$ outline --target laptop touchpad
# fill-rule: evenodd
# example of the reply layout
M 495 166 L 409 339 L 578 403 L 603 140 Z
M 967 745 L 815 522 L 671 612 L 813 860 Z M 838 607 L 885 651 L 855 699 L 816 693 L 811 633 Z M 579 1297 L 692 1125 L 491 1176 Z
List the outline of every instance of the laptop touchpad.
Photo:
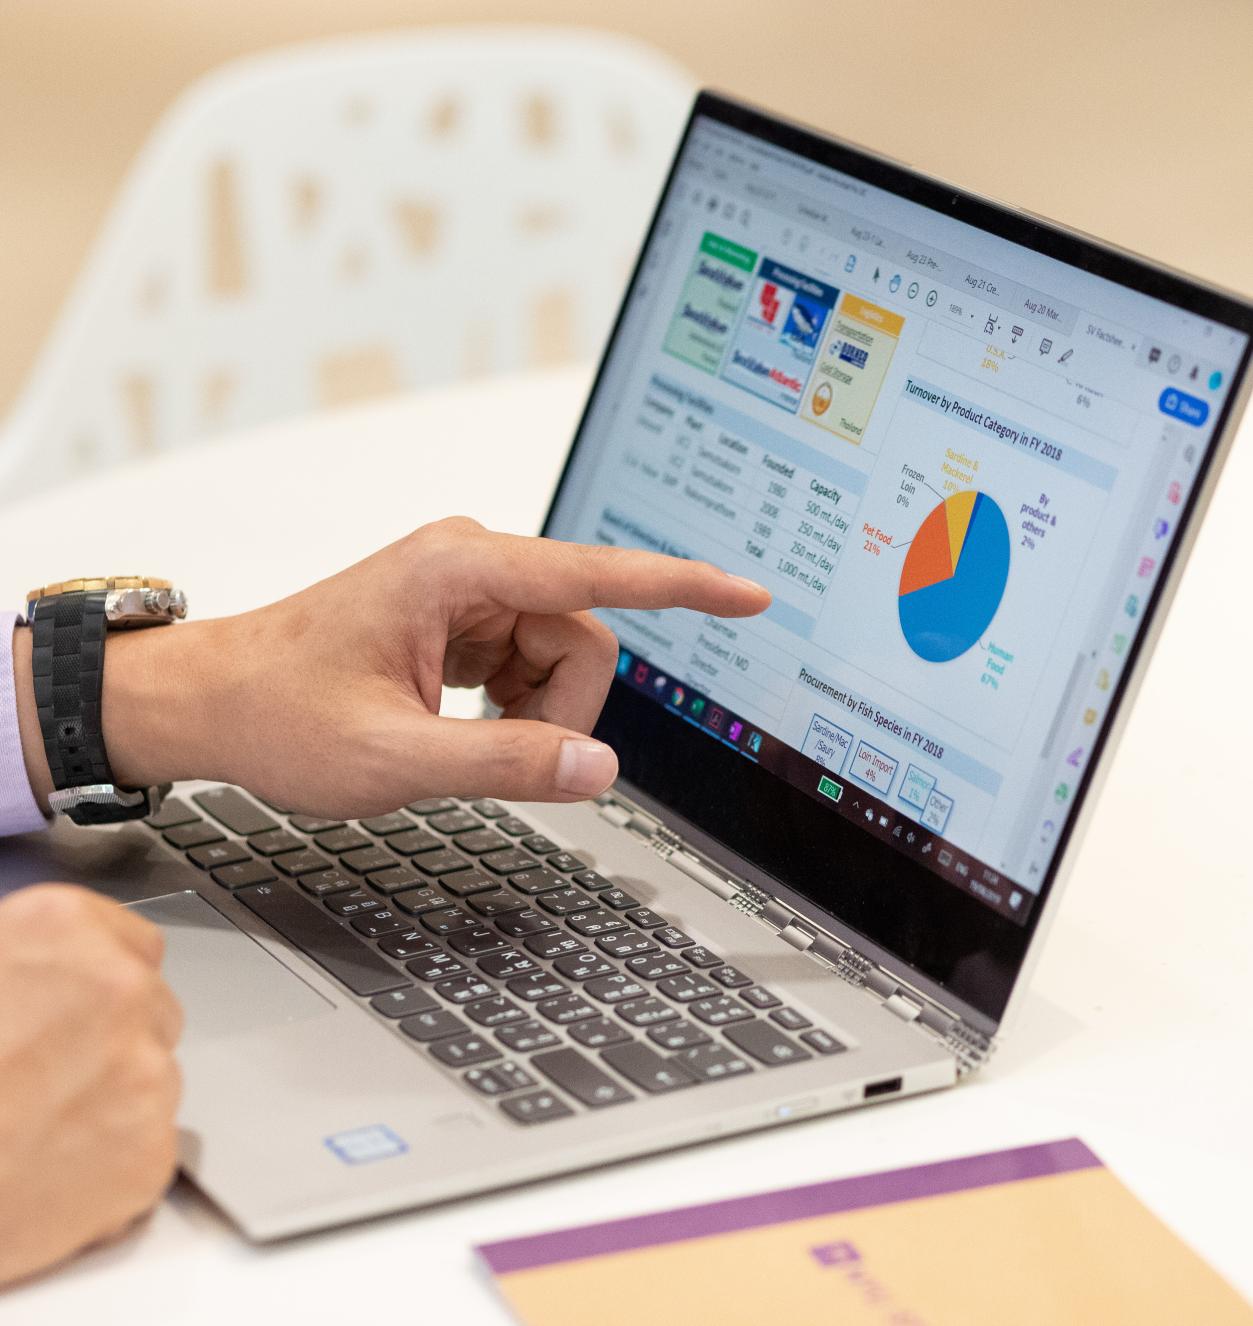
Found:
M 336 1007 L 195 893 L 187 890 L 132 904 L 134 909 L 162 927 L 167 943 L 162 973 L 179 999 L 186 1014 L 185 1042 L 194 1043 L 218 1039 L 269 1026 L 293 1022 L 333 1012 Z

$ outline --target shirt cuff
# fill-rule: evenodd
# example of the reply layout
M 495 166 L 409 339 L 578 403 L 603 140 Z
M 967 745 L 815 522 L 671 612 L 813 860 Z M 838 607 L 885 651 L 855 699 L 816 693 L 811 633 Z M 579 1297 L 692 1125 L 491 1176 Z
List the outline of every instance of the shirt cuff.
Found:
M 13 612 L 0 613 L 0 836 L 14 835 L 44 828 L 50 821 L 39 808 L 27 775 L 19 727 L 13 656 L 13 634 L 20 615 Z

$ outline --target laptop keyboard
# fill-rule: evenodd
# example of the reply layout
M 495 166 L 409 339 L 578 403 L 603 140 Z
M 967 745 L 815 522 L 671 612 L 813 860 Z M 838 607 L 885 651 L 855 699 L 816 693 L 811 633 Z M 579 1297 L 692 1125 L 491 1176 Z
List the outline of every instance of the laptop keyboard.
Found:
M 507 1118 L 529 1125 L 841 1052 L 847 1047 L 756 980 L 704 946 L 496 801 L 431 798 L 386 815 L 348 822 L 270 811 L 233 787 L 217 787 L 166 803 L 147 823 L 200 869 L 479 1097 L 495 1098 Z

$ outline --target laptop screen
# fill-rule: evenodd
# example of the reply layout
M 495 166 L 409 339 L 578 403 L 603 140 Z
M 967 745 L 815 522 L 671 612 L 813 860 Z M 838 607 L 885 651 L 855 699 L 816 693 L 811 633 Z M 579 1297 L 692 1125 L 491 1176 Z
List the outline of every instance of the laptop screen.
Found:
M 760 619 L 726 622 L 684 611 L 603 613 L 621 642 L 618 676 L 599 731 L 618 748 L 629 781 L 787 886 L 993 1018 L 1001 1010 L 1163 575 L 1248 353 L 1248 311 L 1234 301 L 862 154 L 707 96 L 698 102 L 644 248 L 546 529 L 550 536 L 700 557 L 765 584 L 774 602 Z

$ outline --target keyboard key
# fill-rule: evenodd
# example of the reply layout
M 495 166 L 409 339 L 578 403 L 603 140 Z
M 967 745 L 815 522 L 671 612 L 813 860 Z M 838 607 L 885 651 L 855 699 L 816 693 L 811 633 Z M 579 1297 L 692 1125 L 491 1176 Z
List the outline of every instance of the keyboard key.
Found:
M 572 875 L 575 883 L 591 891 L 598 891 L 612 886 L 612 881 L 592 870 L 576 870 Z M 566 868 L 555 865 L 555 859 L 550 859 L 550 864 L 559 869 Z
M 575 914 L 567 923 L 572 930 L 586 938 L 626 929 L 626 923 L 613 913 L 602 909 L 598 908 L 591 911 Z
M 310 849 L 285 853 L 271 859 L 273 864 L 283 873 L 294 877 L 328 870 L 332 864 L 328 858 L 317 852 Z
M 483 999 L 468 1005 L 463 1010 L 468 1017 L 483 1026 L 493 1028 L 514 1022 L 529 1020 L 530 1014 L 521 1007 L 505 997 L 497 995 L 491 998 Z
M 500 1051 L 483 1035 L 473 1032 L 467 1035 L 438 1040 L 431 1047 L 431 1055 L 448 1066 L 458 1067 L 482 1063 L 501 1057 Z
M 563 890 L 570 891 L 567 883 L 564 879 L 548 870 L 538 868 L 517 873 L 510 877 L 510 884 L 520 892 L 529 895 L 535 895 L 551 890 Z
M 491 918 L 526 909 L 526 903 L 515 896 L 498 889 L 492 892 L 479 893 L 466 900 L 466 906 L 480 916 Z
M 406 865 L 369 873 L 366 878 L 369 884 L 380 893 L 390 895 L 426 882 L 423 877 Z
M 690 1022 L 682 1021 L 666 1022 L 650 1027 L 646 1034 L 650 1040 L 664 1050 L 675 1051 L 690 1048 L 697 1045 L 712 1043 L 712 1038 L 704 1031 Z
M 643 929 L 650 929 L 666 925 L 666 919 L 647 907 L 635 907 L 625 913 L 626 918 L 635 925 Z
M 680 930 L 672 926 L 667 926 L 651 931 L 652 937 L 669 948 L 676 949 L 688 946 L 694 945 L 695 941 L 689 936 Z
M 406 986 L 411 983 L 375 949 L 343 927 L 323 910 L 286 886 L 263 884 L 238 890 L 234 895 L 289 942 L 358 996 L 368 996 Z
M 455 840 L 457 848 L 471 855 L 479 855 L 509 848 L 509 840 L 490 828 L 483 828 L 458 835 Z
M 471 1030 L 463 1020 L 441 1007 L 401 1019 L 398 1025 L 405 1034 L 420 1042 L 429 1043 L 451 1036 L 468 1034 Z
M 516 816 L 509 815 L 497 820 L 494 827 L 514 838 L 532 833 L 534 829 L 527 822 Z
M 554 916 L 564 916 L 595 908 L 597 904 L 590 898 L 576 889 L 567 888 L 554 890 L 543 894 L 537 899 L 538 906 Z
M 685 948 L 683 952 L 683 958 L 689 963 L 699 968 L 709 968 L 722 965 L 722 958 L 703 946 L 698 945 Z
M 657 988 L 660 993 L 679 1002 L 687 1002 L 719 994 L 718 987 L 704 977 L 690 972 L 666 978 L 658 982 Z
M 325 871 L 303 875 L 299 879 L 299 885 L 305 891 L 315 897 L 321 897 L 358 888 L 358 881 L 335 868 Z
M 342 827 L 343 822 L 330 818 L 301 815 L 293 815 L 288 818 L 291 827 L 302 833 L 313 835 L 332 829 Z
M 410 803 L 406 808 L 415 814 L 421 816 L 426 816 L 457 808 L 457 802 L 451 798 L 444 797 L 440 798 L 430 798 Z
M 427 820 L 428 826 L 434 831 L 449 835 L 484 827 L 479 819 L 467 810 L 459 808 L 433 814 Z
M 599 1049 L 633 1040 L 631 1032 L 619 1023 L 611 1021 L 603 1016 L 577 1021 L 569 1027 L 569 1035 L 581 1044 L 594 1049 Z
M 524 940 L 524 947 L 535 956 L 544 959 L 552 959 L 561 955 L 577 952 L 587 952 L 581 942 L 575 937 L 558 932 L 534 934 Z
M 538 855 L 544 855 L 558 852 L 560 849 L 559 845 L 543 834 L 535 833 L 522 838 L 521 845 L 530 851 Z
M 359 824 L 362 829 L 375 836 L 386 836 L 413 829 L 413 823 L 411 819 L 400 811 L 360 820 Z
M 652 981 L 668 976 L 688 971 L 683 963 L 676 955 L 659 952 L 639 954 L 625 962 L 626 968 L 640 979 Z
M 342 892 L 334 894 L 324 900 L 324 907 L 340 916 L 351 916 L 378 908 L 378 898 L 359 887 L 349 892 Z
M 481 799 L 471 804 L 471 809 L 483 819 L 494 819 L 506 816 L 508 812 L 506 808 L 497 801 L 490 799 Z
M 551 1121 L 571 1116 L 574 1112 L 553 1093 L 541 1090 L 523 1095 L 512 1096 L 500 1102 L 500 1109 L 517 1122 L 528 1125 Z
M 206 870 L 250 860 L 250 853 L 243 845 L 232 841 L 224 841 L 196 847 L 187 852 L 188 858 L 200 868 Z
M 510 937 L 522 937 L 556 929 L 555 922 L 528 908 L 498 919 L 494 924 L 502 933 Z
M 710 976 L 721 985 L 728 988 L 737 988 L 751 986 L 754 981 L 734 966 L 724 965 L 710 970 Z
M 465 898 L 477 893 L 499 889 L 499 880 L 472 869 L 443 874 L 439 878 L 439 886 L 448 893 L 459 898 Z
M 678 1061 L 666 1058 L 650 1047 L 638 1042 L 602 1050 L 602 1058 L 615 1070 L 639 1088 L 652 1094 L 684 1088 L 695 1084 L 698 1078 Z
M 558 973 L 570 980 L 581 981 L 594 977 L 611 974 L 616 970 L 613 965 L 585 948 L 558 957 L 553 964 Z
M 398 866 L 401 862 L 383 847 L 375 844 L 347 851 L 341 855 L 340 859 L 343 866 L 359 874 L 365 874 Z
M 496 992 L 490 982 L 472 974 L 461 976 L 439 981 L 435 986 L 436 991 L 443 997 L 456 1004 L 463 1004 L 492 995 Z
M 704 1046 L 698 1046 L 681 1051 L 674 1056 L 674 1062 L 704 1081 L 712 1081 L 744 1074 L 753 1071 L 751 1062 L 744 1056 L 721 1045 L 712 1044 Z
M 567 1025 L 587 1017 L 598 1016 L 599 1010 L 580 995 L 573 993 L 556 997 L 539 1003 L 536 1007 L 540 1014 L 549 1020 L 559 1025 Z
M 541 971 L 532 974 L 518 976 L 507 981 L 507 989 L 513 996 L 528 1002 L 536 1002 L 540 1000 L 554 997 L 569 992 L 569 986 Z
M 530 958 L 514 949 L 506 948 L 494 953 L 488 954 L 479 959 L 477 965 L 487 976 L 501 981 L 520 976 L 541 975 L 543 970 Z
M 600 1108 L 632 1100 L 633 1096 L 598 1066 L 574 1048 L 567 1047 L 538 1054 L 531 1058 L 530 1064 L 573 1097 L 590 1108 Z
M 621 932 L 602 936 L 596 940 L 596 946 L 603 952 L 612 957 L 623 959 L 650 952 L 656 951 L 656 946 L 648 935 L 625 928 Z
M 423 829 L 412 828 L 406 832 L 388 836 L 387 847 L 392 851 L 408 856 L 444 849 L 446 845 L 441 839 Z
M 587 980 L 582 988 L 587 994 L 601 1002 L 610 1004 L 644 997 L 649 993 L 646 987 L 632 977 L 620 972 L 615 972 Z
M 448 946 L 465 957 L 478 958 L 486 954 L 508 948 L 507 944 L 494 930 L 476 923 L 475 928 L 460 931 L 448 937 Z
M 472 1068 L 464 1074 L 462 1080 L 484 1095 L 497 1096 L 536 1085 L 537 1080 L 511 1059 L 493 1067 Z
M 378 938 L 410 928 L 409 922 L 390 909 L 381 909 L 376 911 L 363 913 L 353 917 L 351 923 L 353 929 L 369 938 Z
M 652 995 L 615 1005 L 615 1012 L 631 1025 L 642 1027 L 652 1026 L 657 1023 L 673 1020 L 678 1017 L 678 1011 Z
M 754 1017 L 750 1010 L 729 996 L 725 995 L 696 1001 L 689 1006 L 693 1016 L 710 1026 L 722 1026 L 737 1022 L 750 1020 Z
M 783 1007 L 773 1011 L 769 1015 L 771 1019 L 787 1030 L 798 1030 L 812 1026 L 811 1020 L 791 1007 Z
M 272 856 L 285 852 L 303 849 L 306 844 L 298 836 L 284 829 L 278 828 L 250 837 L 248 842 L 253 851 L 264 856 Z
M 727 1040 L 767 1066 L 775 1066 L 811 1058 L 810 1053 L 797 1044 L 771 1023 L 763 1020 L 754 1020 L 744 1025 L 730 1027 L 725 1033 Z
M 400 960 L 405 960 L 441 951 L 436 944 L 417 931 L 411 929 L 403 933 L 399 933 L 386 937 L 379 942 L 379 948 L 393 958 Z
M 822 1055 L 829 1055 L 843 1052 L 848 1048 L 828 1032 L 822 1029 L 815 1029 L 802 1033 L 799 1039 L 806 1045 Z
M 754 985 L 742 989 L 739 997 L 754 1007 L 760 1009 L 769 1009 L 778 1007 L 781 1003 L 780 999 L 768 990 L 761 986 Z
M 518 1053 L 529 1053 L 535 1050 L 547 1048 L 561 1044 L 560 1039 L 552 1030 L 533 1020 L 501 1026 L 494 1031 L 496 1039 L 508 1048 Z
M 200 816 L 183 801 L 175 797 L 167 797 L 159 809 L 145 819 L 145 823 L 158 831 L 186 824 L 200 822 Z
M 314 841 L 321 850 L 336 855 L 372 846 L 371 839 L 356 829 L 349 826 L 341 826 L 335 829 L 327 831 L 315 836 Z
M 561 851 L 549 855 L 547 859 L 550 867 L 561 872 L 570 873 L 577 871 L 588 873 L 595 873 L 586 871 L 586 863 L 575 855 L 565 851 Z M 585 885 L 585 887 L 597 887 L 592 885 Z
M 275 872 L 264 862 L 251 860 L 212 870 L 212 877 L 219 885 L 232 890 L 244 886 L 271 882 L 277 878 Z
M 538 863 L 533 856 L 518 848 L 512 848 L 502 851 L 490 853 L 478 858 L 479 864 L 500 875 L 509 875 L 538 868 Z
M 413 864 L 428 876 L 439 877 L 467 870 L 471 864 L 466 858 L 453 851 L 446 849 L 438 852 L 424 853 L 411 859 Z
M 418 888 L 396 894 L 391 899 L 391 904 L 410 915 L 418 915 L 447 905 L 447 900 L 432 888 Z
M 478 919 L 470 915 L 458 907 L 445 907 L 441 909 L 425 912 L 421 918 L 421 925 L 437 936 L 448 936 L 460 931 L 478 927 L 480 923 Z
M 202 820 L 172 828 L 163 833 L 163 839 L 172 846 L 181 850 L 213 842 L 224 841 L 225 835 L 215 826 Z
M 238 835 L 245 837 L 279 827 L 277 822 L 240 791 L 232 787 L 222 785 L 193 795 L 192 799 L 199 808 Z
M 419 988 L 409 988 L 381 994 L 371 998 L 370 1005 L 374 1010 L 389 1018 L 399 1018 L 434 1009 L 439 1007 L 426 991 Z
M 469 968 L 448 953 L 437 949 L 436 951 L 418 956 L 406 963 L 406 970 L 418 979 L 429 983 L 469 975 Z
M 639 900 L 617 887 L 601 891 L 598 895 L 598 900 L 601 904 L 620 911 L 636 908 L 640 906 Z

